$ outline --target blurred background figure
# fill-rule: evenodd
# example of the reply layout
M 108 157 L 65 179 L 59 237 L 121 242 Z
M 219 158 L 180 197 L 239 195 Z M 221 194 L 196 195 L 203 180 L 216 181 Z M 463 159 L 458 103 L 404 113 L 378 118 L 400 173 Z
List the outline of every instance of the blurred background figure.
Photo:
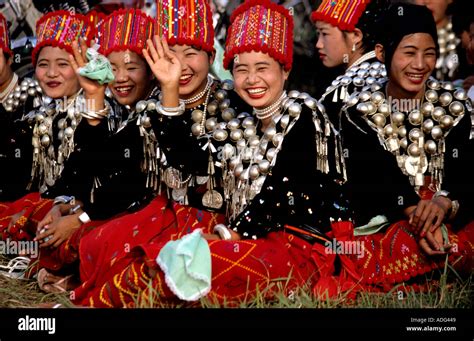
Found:
M 462 47 L 466 54 L 459 57 L 466 59 L 466 67 L 468 71 L 462 85 L 465 90 L 468 91 L 468 96 L 474 101 L 474 13 L 471 8 L 472 4 L 467 1 L 457 1 L 453 7 L 452 24 L 453 22 L 453 30 L 460 38 Z
M 405 0 L 392 2 L 405 2 L 425 6 L 431 11 L 437 26 L 438 42 L 440 54 L 436 64 L 436 68 L 433 76 L 439 80 L 453 81 L 457 87 L 461 87 L 464 79 L 473 74 L 473 67 L 467 63 L 466 56 L 466 52 L 461 43 L 458 19 L 455 14 L 462 9 L 468 13 L 473 13 L 470 9 L 472 2 L 464 0 Z

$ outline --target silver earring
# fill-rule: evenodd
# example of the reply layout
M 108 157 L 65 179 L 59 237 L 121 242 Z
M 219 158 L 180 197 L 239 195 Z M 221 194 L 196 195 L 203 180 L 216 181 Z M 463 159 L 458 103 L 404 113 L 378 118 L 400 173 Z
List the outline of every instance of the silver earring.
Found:
M 354 43 L 351 51 L 354 52 L 356 51 L 356 44 Z

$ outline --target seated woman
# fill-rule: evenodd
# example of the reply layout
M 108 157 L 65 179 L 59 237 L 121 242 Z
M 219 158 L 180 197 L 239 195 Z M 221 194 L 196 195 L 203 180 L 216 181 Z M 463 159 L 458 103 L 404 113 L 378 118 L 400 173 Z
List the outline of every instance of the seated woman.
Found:
M 60 176 L 64 168 L 64 164 L 75 149 L 75 132 L 80 123 L 80 113 L 76 111 L 81 88 L 76 74 L 69 61 L 69 56 L 72 52 L 72 42 L 81 36 L 90 41 L 94 33 L 93 29 L 82 15 L 73 15 L 69 12 L 61 11 L 47 14 L 38 21 L 37 32 L 37 44 L 33 52 L 33 61 L 35 65 L 35 74 L 36 80 L 25 80 L 12 96 L 20 99 L 12 101 L 10 110 L 20 117 L 25 124 L 24 128 L 29 136 L 32 146 L 30 155 L 25 154 L 28 149 L 18 151 L 20 158 L 29 158 L 27 169 L 30 174 L 30 190 L 44 192 L 47 188 L 52 186 Z M 41 217 L 51 208 L 52 203 L 46 202 L 41 206 L 40 193 L 35 192 L 9 204 L 2 205 L 0 225 L 1 234 L 3 239 L 10 238 L 21 240 L 27 238 L 27 220 L 38 212 Z M 86 93 L 85 97 L 93 100 L 93 95 Z M 36 217 L 36 222 L 41 218 Z
M 141 126 L 136 123 L 141 121 L 138 102 L 142 99 L 158 93 L 150 71 L 142 57 L 140 52 L 143 47 L 140 43 L 153 36 L 154 28 L 153 18 L 138 10 L 122 10 L 104 19 L 100 25 L 99 36 L 100 50 L 111 60 L 111 72 L 116 77 L 109 86 L 114 97 L 104 102 L 106 86 L 94 80 L 88 80 L 86 85 L 97 97 L 96 102 L 99 107 L 110 107 L 111 115 L 103 115 L 102 110 L 90 110 L 82 114 L 89 119 L 81 131 L 87 138 L 82 144 L 82 152 L 73 154 L 68 162 L 64 173 L 58 183 L 45 194 L 56 198 L 57 204 L 38 222 L 36 240 L 43 241 L 42 248 L 52 248 L 47 253 L 44 249 L 38 267 L 53 271 L 64 270 L 65 265 L 76 263 L 80 238 L 117 214 L 135 211 L 151 199 L 152 190 L 147 185 L 147 172 L 144 149 L 148 147 L 142 136 L 143 132 Z M 103 32 L 110 29 L 109 25 L 119 21 L 125 26 L 130 25 L 137 34 L 127 37 L 119 36 L 105 40 Z M 83 42 L 79 53 L 78 46 L 74 46 L 75 60 L 71 62 L 76 70 L 85 65 L 87 47 Z M 73 198 L 75 203 L 61 202 Z M 86 221 L 78 219 L 77 213 L 80 218 L 86 216 Z M 75 207 L 76 213 L 71 212 L 71 207 Z M 131 50 L 140 51 L 139 55 Z
M 334 155 L 336 151 L 331 143 L 332 125 L 323 114 L 318 114 L 316 101 L 306 94 L 293 91 L 286 94 L 283 87 L 292 65 L 292 18 L 286 9 L 267 0 L 263 1 L 250 0 L 238 7 L 232 15 L 227 39 L 224 67 L 232 69 L 236 91 L 252 108 L 259 122 L 249 130 L 245 118 L 242 124 L 244 131 L 239 129 L 240 122 L 230 121 L 220 129 L 228 129 L 233 141 L 225 145 L 220 161 L 223 172 L 224 193 L 227 204 L 227 220 L 229 228 L 221 224 L 216 225 L 212 235 L 209 230 L 215 223 L 199 212 L 190 212 L 174 203 L 175 216 L 171 211 L 151 212 L 134 229 L 133 237 L 142 233 L 142 229 L 158 227 L 153 237 L 127 252 L 113 248 L 104 256 L 93 259 L 95 268 L 93 274 L 82 272 L 85 283 L 74 291 L 72 297 L 77 304 L 100 307 L 140 306 L 141 301 L 159 305 L 160 301 L 196 300 L 205 295 L 217 300 L 235 303 L 260 291 L 270 296 L 280 283 L 288 290 L 296 286 L 313 285 L 320 279 L 320 268 L 324 263 L 316 250 L 332 237 L 332 220 L 349 231 L 353 225 L 348 220 L 351 214 L 341 190 L 340 183 L 333 174 L 336 168 Z M 193 288 L 174 276 L 175 264 L 169 263 L 166 256 L 171 254 L 171 261 L 179 256 L 169 249 L 197 241 L 199 251 L 189 253 L 189 264 L 195 259 L 201 260 L 198 272 L 201 283 Z M 182 61 L 164 41 L 149 50 L 150 64 L 160 82 L 178 78 Z M 167 104 L 175 108 L 178 102 L 175 94 Z M 81 254 L 81 264 L 89 262 L 89 254 Z M 387 174 L 399 173 L 396 167 L 386 169 Z M 98 240 L 111 240 L 98 235 Z M 80 245 L 86 245 L 89 235 Z M 187 280 L 197 283 L 191 276 Z M 404 187 L 410 188 L 407 180 Z
M 221 154 L 235 153 L 235 147 L 225 144 L 235 138 L 226 125 L 232 126 L 237 130 L 245 119 L 245 126 L 250 127 L 248 133 L 253 131 L 254 121 L 247 112 L 248 108 L 233 90 L 233 85 L 231 81 L 218 82 L 209 76 L 209 69 L 214 58 L 213 37 L 213 29 L 210 17 L 211 12 L 204 1 L 197 1 L 194 12 L 190 7 L 182 18 L 190 28 L 196 17 L 204 18 L 192 34 L 180 27 L 169 26 L 166 15 L 158 17 L 157 34 L 168 38 L 170 50 L 177 62 L 171 65 L 172 74 L 168 64 L 156 63 L 150 58 L 155 58 L 157 52 L 151 39 L 148 43 L 148 49 L 143 52 L 160 84 L 161 92 L 159 101 L 153 98 L 141 101 L 142 129 L 152 140 L 156 140 L 158 149 L 155 157 L 159 163 L 155 166 L 162 182 L 159 186 L 168 195 L 171 202 L 163 195 L 158 196 L 144 209 L 135 214 L 122 217 L 103 225 L 80 242 L 80 252 L 81 278 L 84 282 L 83 287 L 87 287 L 103 275 L 102 267 L 105 263 L 121 257 L 129 252 L 136 245 L 147 242 L 167 229 L 176 216 L 183 227 L 187 216 L 197 216 L 210 233 L 215 223 L 224 221 L 225 206 L 222 177 L 222 170 L 219 164 Z M 155 44 L 161 47 L 161 39 L 156 35 Z M 243 137 L 243 131 L 238 130 L 237 138 Z M 104 42 L 109 36 L 104 32 Z M 175 237 L 179 239 L 180 232 Z
M 30 179 L 32 146 L 31 145 L 31 137 L 32 133 L 27 124 L 20 121 L 22 114 L 13 111 L 13 104 L 16 99 L 19 105 L 20 99 L 12 98 L 19 85 L 18 75 L 12 71 L 13 53 L 10 48 L 9 30 L 6 19 L 0 13 L 0 126 L 0 169 L 2 169 L 2 175 L 0 179 L 0 202 L 5 202 L 14 200 L 26 194 L 26 188 Z M 28 96 L 24 94 L 22 99 Z
M 435 67 L 437 52 L 436 27 L 430 12 L 425 7 L 395 3 L 390 9 L 384 22 L 384 34 L 376 48 L 377 55 L 386 65 L 388 78 L 359 93 L 351 94 L 350 99 L 342 109 L 346 116 L 362 122 L 359 127 L 371 126 L 383 147 L 392 153 L 404 175 L 409 178 L 414 189 L 421 199 L 416 205 L 406 209 L 410 220 L 393 224 L 383 233 L 371 233 L 359 229 L 360 236 L 353 238 L 364 245 L 364 256 L 354 260 L 364 284 L 375 290 L 388 290 L 396 283 L 402 282 L 443 266 L 445 258 L 440 256 L 449 254 L 449 261 L 457 270 L 468 274 L 472 272 L 473 263 L 474 217 L 472 213 L 472 177 L 465 165 L 474 158 L 471 122 L 472 108 L 464 90 L 455 90 L 452 83 L 438 81 L 430 77 Z M 399 199 L 405 207 L 411 205 L 401 191 Z M 352 162 L 353 167 L 362 167 L 364 162 Z M 366 197 L 360 192 L 354 199 L 362 200 Z M 372 196 L 380 194 L 369 189 L 374 186 L 367 186 Z M 447 223 L 448 230 L 443 233 L 442 223 Z M 366 180 L 372 179 L 372 175 L 367 173 Z M 364 181 L 358 180 L 359 185 L 364 187 Z M 371 132 L 365 129 L 366 135 Z
M 125 105 L 133 105 L 153 90 L 152 76 L 147 74 L 146 64 L 142 61 L 142 68 L 133 72 L 131 77 L 124 71 L 128 66 L 120 65 L 119 82 L 133 84 L 134 91 L 120 97 L 124 104 L 111 101 L 104 102 L 106 84 L 100 85 L 97 81 L 79 77 L 84 92 L 86 101 L 74 108 L 85 120 L 80 121 L 76 134 L 75 149 L 67 161 L 61 178 L 41 196 L 46 197 L 56 197 L 54 201 L 44 199 L 33 205 L 30 210 L 14 223 L 10 224 L 9 230 L 16 229 L 21 225 L 25 226 L 23 238 L 34 238 L 41 243 L 42 252 L 38 266 L 54 270 L 74 261 L 80 237 L 102 221 L 126 210 L 135 211 L 152 191 L 146 189 L 146 173 L 142 172 L 143 154 L 143 145 L 140 128 L 136 123 L 138 115 L 135 110 L 129 111 Z M 143 32 L 143 42 L 153 34 L 153 19 L 141 13 L 130 11 L 122 14 L 137 32 Z M 69 60 L 71 68 L 77 70 L 85 64 L 87 45 L 82 41 L 80 54 L 75 43 L 69 48 L 75 55 Z M 108 42 L 109 53 L 129 45 L 128 42 L 118 41 Z M 132 57 L 129 63 L 134 62 L 141 57 Z M 136 40 L 136 35 L 130 38 Z

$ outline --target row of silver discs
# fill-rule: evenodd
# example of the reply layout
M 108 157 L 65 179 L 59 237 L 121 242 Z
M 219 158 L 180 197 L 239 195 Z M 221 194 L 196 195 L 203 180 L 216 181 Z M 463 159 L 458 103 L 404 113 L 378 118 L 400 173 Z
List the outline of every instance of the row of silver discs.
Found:
M 442 83 L 431 78 L 427 83 L 428 90 L 426 90 L 423 104 L 419 101 L 405 102 L 405 106 L 412 106 L 408 114 L 397 110 L 392 113 L 392 108 L 401 107 L 401 103 L 391 99 L 387 101 L 384 94 L 380 91 L 364 91 L 358 94 L 358 99 L 364 102 L 357 104 L 357 110 L 363 114 L 385 142 L 387 149 L 396 154 L 402 156 L 399 160 L 399 164 L 407 174 L 414 176 L 421 170 L 412 165 L 421 165 L 423 173 L 429 165 L 426 155 L 433 155 L 443 153 L 444 144 L 440 142 L 447 133 L 463 116 L 465 112 L 464 102 L 467 98 L 466 92 L 461 89 L 453 92 L 454 88 L 450 82 Z M 443 165 L 434 165 L 438 167 Z
M 229 136 L 227 125 L 230 126 L 241 119 L 250 116 L 248 113 L 243 113 L 237 114 L 231 106 L 230 100 L 227 92 L 233 89 L 233 81 L 226 80 L 218 83 L 218 87 L 214 92 L 210 92 L 202 106 L 204 106 L 204 110 L 196 108 L 191 114 L 192 119 L 194 123 L 191 127 L 192 134 L 197 137 L 206 137 L 221 142 L 225 141 Z M 162 155 L 161 159 L 157 161 L 157 167 L 162 173 L 161 178 L 170 190 L 173 200 L 180 202 L 185 202 L 189 186 L 208 184 L 208 190 L 203 194 L 202 202 L 204 206 L 216 209 L 221 208 L 224 200 L 219 192 L 214 189 L 216 181 L 211 173 L 206 176 L 201 176 L 191 175 L 184 178 L 180 171 L 167 164 L 166 156 Z M 156 100 L 152 99 L 147 101 L 142 101 L 137 104 L 137 112 L 154 111 L 156 108 Z M 150 128 L 151 124 L 149 116 L 145 114 L 140 116 L 140 124 L 145 128 Z M 237 136 L 230 134 L 231 139 L 236 140 Z M 209 170 L 214 166 L 214 160 L 212 160 Z
M 445 27 L 437 30 L 438 35 L 438 39 L 439 49 L 440 54 L 436 62 L 436 75 L 437 79 L 441 79 L 452 78 L 459 65 L 459 59 L 457 53 L 457 46 L 460 42 L 460 40 L 453 31 L 452 26 L 452 22 L 449 22 Z
M 31 79 L 26 77 L 13 91 L 7 98 L 5 104 L 5 110 L 9 112 L 13 112 L 24 103 L 25 103 L 29 96 L 34 97 L 42 94 L 42 90 L 37 80 Z
M 325 97 L 334 91 L 335 97 L 341 96 L 341 99 L 345 99 L 346 93 L 345 89 L 352 83 L 357 88 L 361 88 L 365 87 L 369 88 L 374 84 L 376 84 L 379 79 L 385 78 L 387 74 L 384 65 L 378 61 L 373 63 L 364 62 L 359 65 L 351 66 L 344 74 L 337 77 L 326 90 L 323 97 Z M 340 94 L 336 91 L 340 88 Z
M 274 114 L 271 122 L 262 134 L 258 132 L 255 117 L 246 117 L 239 123 L 230 121 L 227 127 L 230 131 L 231 139 L 233 143 L 228 143 L 223 147 L 222 160 L 226 164 L 224 176 L 225 189 L 224 193 L 229 203 L 230 218 L 235 218 L 260 191 L 268 174 L 275 163 L 278 153 L 281 148 L 284 137 L 296 122 L 302 110 L 302 105 L 296 99 L 302 100 L 310 97 L 309 95 L 295 91 L 291 91 L 288 96 L 283 98 L 280 105 L 280 111 Z M 239 130 L 243 133 L 233 133 Z M 233 135 L 239 139 L 232 139 Z
M 39 174 L 40 178 L 44 179 L 46 185 L 52 186 L 61 173 L 65 162 L 74 149 L 74 133 L 82 117 L 80 112 L 75 105 L 77 99 L 82 97 L 77 97 L 70 102 L 66 108 L 62 108 L 63 104 L 59 101 L 58 103 L 49 97 L 43 96 L 42 100 L 42 104 L 35 112 L 35 125 L 33 129 L 33 135 L 32 142 L 34 150 L 33 157 L 33 174 Z M 53 142 L 53 137 L 57 131 L 57 138 L 60 142 L 56 151 Z M 57 120 L 57 129 L 52 125 L 59 114 L 64 116 Z M 44 184 L 40 184 L 44 190 Z

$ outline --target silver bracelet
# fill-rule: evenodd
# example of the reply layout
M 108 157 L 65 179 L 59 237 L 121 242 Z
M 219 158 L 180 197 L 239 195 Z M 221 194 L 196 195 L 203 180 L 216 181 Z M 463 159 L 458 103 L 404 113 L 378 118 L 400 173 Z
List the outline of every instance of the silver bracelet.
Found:
M 451 202 L 452 206 L 451 207 L 451 211 L 448 219 L 452 220 L 453 219 L 454 219 L 457 214 L 457 213 L 459 209 L 460 205 L 458 200 L 452 200 Z
M 232 238 L 232 236 L 228 228 L 223 224 L 216 224 L 213 229 L 213 233 L 218 234 L 222 240 L 231 240 Z
M 179 116 L 183 114 L 185 110 L 185 105 L 184 101 L 180 100 L 178 106 L 176 107 L 163 107 L 160 100 L 156 104 L 156 110 L 161 114 L 165 116 L 171 116 L 169 117 L 175 116 Z
M 101 120 L 105 118 L 109 115 L 110 109 L 110 105 L 107 103 L 106 103 L 104 108 L 98 111 L 94 111 L 88 110 L 85 112 L 83 112 L 81 113 L 82 117 L 86 118 L 87 119 L 97 119 Z

